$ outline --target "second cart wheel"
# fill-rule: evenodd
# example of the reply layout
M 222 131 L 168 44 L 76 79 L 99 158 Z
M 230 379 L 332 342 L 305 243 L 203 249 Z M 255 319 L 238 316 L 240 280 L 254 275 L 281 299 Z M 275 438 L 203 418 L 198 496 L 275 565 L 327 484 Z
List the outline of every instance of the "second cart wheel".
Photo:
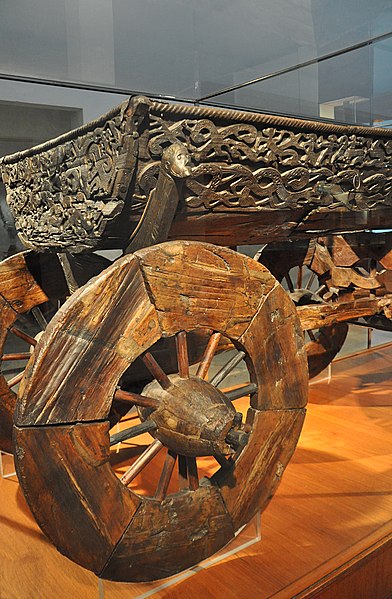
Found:
M 320 303 L 324 303 L 324 294 L 329 290 L 319 279 L 316 273 L 312 270 L 311 266 L 314 256 L 315 240 L 297 241 L 288 241 L 271 243 L 260 250 L 254 258 L 265 265 L 277 279 L 281 283 L 285 285 L 290 296 L 296 305 L 302 305 Z M 309 378 L 313 378 L 319 374 L 331 363 L 343 346 L 348 333 L 348 323 L 340 322 L 331 326 L 305 331 L 306 347 L 309 374 Z
M 302 333 L 294 305 L 273 276 L 263 266 L 233 251 L 206 244 L 179 241 L 167 243 L 122 258 L 71 297 L 61 308 L 42 337 L 22 381 L 15 428 L 15 458 L 19 479 L 32 511 L 44 532 L 62 553 L 103 578 L 126 581 L 145 581 L 166 577 L 195 564 L 217 551 L 258 511 L 267 505 L 295 448 L 304 417 L 308 383 Z M 119 394 L 139 407 L 142 422 L 126 434 L 133 437 L 139 433 L 151 435 L 151 442 L 120 479 L 109 464 L 108 414 L 114 397 Z M 251 379 L 247 389 L 240 388 L 239 395 L 249 395 L 247 413 L 239 414 L 232 404 L 236 396 L 218 389 L 218 382 L 231 367 L 228 363 L 209 383 L 205 376 L 221 335 L 229 338 L 244 359 Z M 122 374 L 138 359 L 148 368 L 155 380 L 139 394 L 117 390 Z M 153 358 L 150 350 L 159 339 L 174 336 L 177 347 L 178 373 L 168 376 Z M 213 331 L 196 374 L 190 374 L 187 356 L 187 336 L 201 329 Z M 165 455 L 153 494 L 143 495 L 129 486 L 162 451 Z M 216 462 L 216 471 L 200 479 L 199 461 L 209 457 Z M 178 464 L 178 491 L 169 487 L 176 460 Z

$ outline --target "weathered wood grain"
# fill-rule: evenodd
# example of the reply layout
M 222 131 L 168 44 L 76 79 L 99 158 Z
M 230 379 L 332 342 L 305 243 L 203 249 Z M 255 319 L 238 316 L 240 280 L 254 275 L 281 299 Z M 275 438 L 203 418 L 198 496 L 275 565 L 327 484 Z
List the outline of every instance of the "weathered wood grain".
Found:
M 182 143 L 176 142 L 169 146 L 163 151 L 156 186 L 150 193 L 142 215 L 136 228 L 131 234 L 126 253 L 130 253 L 142 248 L 166 241 L 181 195 L 183 179 L 191 175 L 190 160 L 186 147 Z
M 142 271 L 151 296 L 156 307 L 160 324 L 164 334 L 171 335 L 178 332 L 179 322 L 184 330 L 206 327 L 226 334 L 236 340 L 248 326 L 264 296 L 275 286 L 276 282 L 269 272 L 250 259 L 235 252 L 210 245 L 179 241 L 141 250 L 136 253 L 140 261 Z
M 126 101 L 97 120 L 40 145 L 0 159 L 0 169 L 7 193 L 7 201 L 15 218 L 16 229 L 25 246 L 40 251 L 50 248 L 59 252 L 68 250 L 74 253 L 93 250 L 97 247 L 121 247 L 125 245 L 129 230 L 128 218 L 122 214 L 124 206 L 128 207 L 125 200 L 132 186 L 138 151 L 138 129 L 142 126 L 149 102 L 146 98 L 138 97 Z
M 123 486 L 113 472 L 109 463 L 108 422 L 60 426 L 15 428 L 16 466 L 19 480 L 30 507 L 41 528 L 54 543 L 60 552 L 85 567 L 99 573 L 130 522 L 140 503 L 136 495 Z
M 195 564 L 217 551 L 234 537 L 234 532 L 230 518 L 226 510 L 218 489 L 211 485 L 199 487 L 196 491 L 184 491 L 170 496 L 161 503 L 148 499 L 144 501 L 102 572 L 99 576 L 112 580 L 122 580 L 145 581 L 167 577 Z
M 171 378 L 172 386 L 165 392 L 155 381 L 144 388 L 147 395 L 159 400 L 159 408 L 150 415 L 150 419 L 157 424 L 157 430 L 154 435 L 178 454 L 190 457 L 195 456 L 220 454 L 230 452 L 225 440 L 226 436 L 232 425 L 235 415 L 235 409 L 221 391 L 197 377 L 192 377 L 188 379 L 182 379 L 177 375 Z
M 231 469 L 220 469 L 211 479 L 213 484 L 218 485 L 227 509 L 232 519 L 235 531 L 251 519 L 258 510 L 262 511 L 267 505 L 278 485 L 284 470 L 295 448 L 303 423 L 305 415 L 305 409 L 260 411 L 249 408 L 246 422 L 252 426 L 250 441 Z
M 178 212 L 169 233 L 169 240 L 184 239 L 192 241 L 203 241 L 229 247 L 237 245 L 261 244 L 289 238 L 293 239 L 312 238 L 325 234 L 326 230 L 330 233 L 337 233 L 342 230 L 349 231 L 357 231 L 365 228 L 384 229 L 387 223 L 392 223 L 392 208 L 385 206 L 381 209 L 366 213 L 360 211 L 356 212 L 338 209 L 330 211 L 322 209 L 309 213 L 309 208 L 301 210 L 256 211 L 248 212 L 243 209 L 225 213 L 208 212 L 195 215 Z
M 316 305 L 298 306 L 297 311 L 303 330 L 308 330 L 331 326 L 336 323 L 384 312 L 388 312 L 392 303 L 392 296 L 388 294 L 381 298 L 377 297 L 366 297 L 351 301 L 321 305 Z
M 73 294 L 51 321 L 44 336 L 35 351 L 34 361 L 30 363 L 20 390 L 21 399 L 15 420 L 19 425 L 48 424 L 99 420 L 107 417 L 119 377 L 136 358 L 161 336 L 155 309 L 148 297 L 136 257 L 128 256 L 121 259 L 86 286 Z
M 302 333 L 296 314 L 295 307 L 281 286 L 277 286 L 267 296 L 261 305 L 250 326 L 238 340 L 246 350 L 248 357 L 246 361 L 251 373 L 251 380 L 258 385 L 258 393 L 251 396 L 251 403 L 254 408 L 261 410 L 293 408 L 303 407 L 306 403 L 308 384 L 306 358 Z
M 14 324 L 19 314 L 47 301 L 48 297 L 31 274 L 26 261 L 31 252 L 23 252 L 10 257 L 0 263 L 0 354 L 4 353 L 4 345 L 9 331 Z M 11 451 L 12 447 L 11 443 L 13 414 L 16 403 L 16 395 L 9 387 L 0 369 L 0 449 Z
M 16 312 L 21 313 L 25 312 L 41 303 L 48 301 L 48 297 L 34 279 L 27 267 L 24 253 L 20 253 L 0 262 L 0 294 L 11 306 Z

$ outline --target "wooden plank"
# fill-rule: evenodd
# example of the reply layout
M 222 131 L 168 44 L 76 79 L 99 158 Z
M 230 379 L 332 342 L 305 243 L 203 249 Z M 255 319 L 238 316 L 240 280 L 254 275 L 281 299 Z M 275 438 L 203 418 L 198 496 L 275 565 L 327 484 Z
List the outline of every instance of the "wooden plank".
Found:
M 391 310 L 392 300 L 392 296 L 389 294 L 380 298 L 376 297 L 368 298 L 370 297 L 360 298 L 352 301 L 331 303 L 324 305 L 317 304 L 297 307 L 297 312 L 300 319 L 303 330 L 308 330 L 320 328 L 333 325 L 337 322 L 341 322 L 379 313 L 384 311 L 388 318 Z
M 41 342 L 37 347 L 32 361 L 26 371 L 26 376 L 20 391 L 21 399 L 16 420 L 19 425 L 48 424 L 106 419 L 120 376 L 135 359 L 161 336 L 155 309 L 149 300 L 136 258 L 132 256 L 125 256 L 71 297 L 51 321 Z
M 108 437 L 108 422 L 60 426 L 15 428 L 15 458 L 19 480 L 31 510 L 40 526 L 59 551 L 81 565 L 98 573 L 103 567 L 140 504 L 138 497 L 123 486 L 111 469 L 109 462 Z
M 284 470 L 294 451 L 303 423 L 305 415 L 305 410 L 278 410 L 263 412 L 249 409 L 246 422 L 253 427 L 249 442 L 236 461 L 233 469 L 220 469 L 212 478 L 213 483 L 219 485 L 222 496 L 236 530 L 249 521 L 258 510 L 262 511 L 269 502 L 279 483 Z
M 49 299 L 64 297 L 68 291 L 62 270 L 57 257 L 53 255 L 40 255 L 29 251 L 13 255 L 0 263 L 0 351 L 3 353 L 6 336 L 16 320 L 19 313 L 23 313 L 45 302 Z M 11 451 L 11 436 L 13 413 L 16 402 L 16 396 L 9 388 L 2 374 L 0 374 L 0 448 Z M 45 291 L 41 284 L 44 283 Z
M 306 403 L 308 386 L 306 354 L 303 343 L 303 337 L 296 314 L 295 307 L 282 287 L 278 286 L 269 293 L 260 307 L 250 326 L 239 339 L 240 344 L 245 347 L 252 364 L 248 366 L 250 370 L 252 379 L 258 386 L 258 391 L 251 399 L 252 406 L 257 409 L 265 410 L 303 407 Z
M 0 293 L 3 298 L 8 301 L 15 311 L 21 313 L 25 312 L 41 303 L 48 301 L 48 297 L 37 283 L 31 274 L 27 266 L 25 258 L 25 253 L 18 253 L 0 262 Z
M 187 331 L 197 328 L 203 327 L 222 332 L 237 340 L 248 326 L 264 296 L 276 285 L 275 280 L 268 271 L 250 259 L 235 252 L 210 245 L 179 241 L 160 245 L 156 248 L 147 248 L 136 253 L 140 260 L 142 271 L 158 313 L 158 318 L 162 329 L 166 335 L 174 334 L 181 328 Z
M 387 222 L 392 222 L 392 208 L 384 206 L 380 209 L 366 212 L 362 211 L 355 211 L 319 209 L 309 213 L 309 207 L 302 210 L 260 210 L 248 211 L 242 208 L 225 212 L 213 212 L 197 214 L 178 212 L 171 228 L 169 235 L 169 240 L 182 239 L 197 241 L 205 241 L 229 247 L 237 245 L 258 244 L 268 243 L 287 238 L 295 239 L 325 235 L 326 230 L 330 233 L 344 231 L 357 231 L 365 228 L 384 229 Z
M 125 576 L 128 580 L 141 581 L 163 578 L 196 564 L 201 560 L 215 552 L 228 542 L 234 535 L 233 528 L 218 489 L 213 486 L 201 486 L 195 491 L 188 491 L 169 496 L 162 503 L 149 499 L 144 501 L 102 572 L 100 577 L 112 580 L 122 580 Z

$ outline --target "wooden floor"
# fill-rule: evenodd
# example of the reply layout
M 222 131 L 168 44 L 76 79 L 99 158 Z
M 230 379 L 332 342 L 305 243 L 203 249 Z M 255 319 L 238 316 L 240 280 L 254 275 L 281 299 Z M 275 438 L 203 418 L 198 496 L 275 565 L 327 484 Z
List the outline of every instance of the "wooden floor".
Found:
M 386 599 L 392 595 L 392 346 L 374 350 L 335 363 L 332 380 L 311 384 L 307 418 L 300 442 L 276 495 L 262 517 L 262 541 L 154 596 L 167 599 L 250 599 L 308 597 L 321 597 L 325 599 Z M 0 481 L 0 599 L 100 598 L 96 577 L 57 553 L 40 531 L 29 512 L 17 483 L 9 479 Z M 104 597 L 110 599 L 129 599 L 153 589 L 153 585 L 129 585 L 104 582 Z

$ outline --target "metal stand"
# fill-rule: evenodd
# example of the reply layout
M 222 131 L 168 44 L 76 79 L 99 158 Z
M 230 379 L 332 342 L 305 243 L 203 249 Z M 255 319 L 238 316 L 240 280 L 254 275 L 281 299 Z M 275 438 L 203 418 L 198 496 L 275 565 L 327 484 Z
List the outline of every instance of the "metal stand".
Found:
M 0 477 L 4 479 L 12 478 L 14 477 L 17 481 L 13 455 L 13 454 L 4 451 L 0 451 Z
M 186 570 L 165 580 L 154 583 L 112 583 L 98 578 L 98 595 L 99 599 L 105 599 L 105 585 L 111 585 L 116 584 L 116 589 L 121 586 L 121 590 L 124 594 L 124 599 L 146 599 L 153 596 L 160 591 L 168 588 L 194 575 L 203 570 L 223 561 L 227 558 L 247 548 L 261 540 L 261 514 L 259 511 L 251 521 L 237 532 L 235 538 L 226 546 L 213 556 Z M 107 599 L 110 599 L 109 590 Z M 143 585 L 143 591 L 140 589 Z

